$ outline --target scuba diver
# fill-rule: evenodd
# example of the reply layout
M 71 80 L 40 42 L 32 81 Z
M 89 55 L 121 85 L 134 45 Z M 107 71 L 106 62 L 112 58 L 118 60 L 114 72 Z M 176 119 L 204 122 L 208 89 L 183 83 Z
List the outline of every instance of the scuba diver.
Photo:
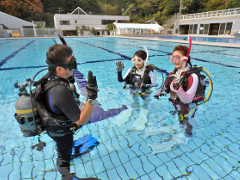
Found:
M 122 72 L 124 68 L 124 65 L 121 60 L 116 63 L 118 76 L 118 81 L 121 82 L 125 82 L 124 89 L 130 89 L 130 95 L 131 93 L 133 99 L 132 108 L 140 108 L 140 118 L 135 122 L 134 123 L 133 128 L 137 130 L 141 130 L 144 129 L 147 118 L 146 118 L 148 113 L 147 106 L 149 103 L 149 96 L 151 92 L 151 90 L 150 92 L 151 87 L 156 87 L 157 85 L 155 78 L 155 75 L 153 71 L 155 66 L 151 65 L 147 65 L 148 57 L 148 52 L 146 47 L 144 47 L 145 51 L 141 50 L 136 51 L 133 58 L 131 60 L 134 65 L 133 67 L 128 69 L 123 78 L 122 76 Z M 140 106 L 138 99 L 138 96 L 140 96 L 143 100 L 143 105 L 141 109 Z M 130 116 L 131 112 L 128 112 L 129 116 Z
M 90 70 L 88 73 L 88 80 L 86 86 L 87 92 L 88 94 L 86 103 L 82 110 L 80 110 L 79 105 L 80 105 L 79 96 L 74 85 L 75 80 L 73 74 L 73 70 L 77 68 L 76 58 L 72 55 L 73 51 L 67 44 L 56 44 L 50 47 L 46 55 L 47 57 L 46 63 L 48 64 L 48 73 L 44 75 L 39 81 L 33 81 L 37 74 L 47 69 L 40 70 L 34 77 L 32 81 L 30 78 L 30 94 L 28 94 L 25 88 L 26 83 L 20 84 L 15 84 L 15 87 L 20 87 L 20 97 L 15 104 L 16 112 L 15 116 L 18 122 L 20 123 L 22 131 L 26 137 L 38 135 L 43 131 L 46 130 L 48 135 L 56 142 L 58 156 L 57 161 L 57 167 L 62 176 L 62 180 L 71 180 L 75 177 L 70 172 L 70 161 L 72 157 L 72 149 L 74 144 L 73 139 L 73 134 L 83 125 L 87 123 L 92 113 L 97 96 L 98 88 L 96 78 Z M 31 91 L 31 82 L 36 88 Z M 41 140 L 41 148 L 45 145 Z M 32 109 L 28 109 L 30 105 Z M 38 144 L 38 148 L 40 148 Z
M 87 101 L 83 109 L 80 111 L 79 104 L 78 95 L 74 86 L 73 69 L 77 69 L 76 58 L 72 54 L 72 49 L 66 45 L 57 44 L 50 47 L 47 53 L 48 72 L 38 83 L 44 84 L 45 91 L 43 94 L 44 104 L 49 116 L 48 124 L 46 128 L 48 135 L 56 142 L 58 155 L 57 162 L 58 170 L 62 175 L 62 179 L 67 180 L 73 178 L 70 172 L 70 161 L 72 152 L 73 140 L 73 135 L 75 131 L 79 129 L 83 125 L 87 123 L 92 113 L 97 95 L 98 88 L 96 78 L 89 70 L 88 77 L 88 81 L 86 86 L 88 94 Z
M 146 47 L 144 47 L 146 51 L 140 50 L 136 51 L 133 58 L 131 60 L 134 65 L 134 67 L 130 68 L 129 69 L 125 74 L 123 78 L 122 75 L 122 70 L 124 69 L 124 65 L 121 60 L 116 63 L 118 75 L 118 81 L 121 82 L 125 82 L 125 84 L 124 89 L 128 84 L 130 87 L 130 93 L 133 95 L 137 94 L 135 93 L 141 91 L 141 97 L 144 98 L 146 97 L 146 93 L 150 88 L 151 87 L 156 87 L 157 85 L 153 71 L 153 69 L 154 69 L 152 65 L 147 65 L 148 57 L 148 53 Z
M 173 53 L 169 57 L 169 61 L 173 63 L 175 67 L 173 71 L 169 73 L 163 86 L 156 92 L 154 97 L 158 99 L 160 95 L 161 96 L 166 94 L 162 93 L 165 92 L 170 94 L 169 100 L 172 102 L 175 109 L 178 114 L 180 123 L 184 128 L 185 124 L 186 126 L 185 132 L 187 136 L 192 136 L 192 126 L 189 122 L 188 115 L 193 112 L 191 118 L 194 118 L 197 108 L 200 104 L 197 103 L 202 102 L 206 102 L 211 97 L 209 95 L 207 100 L 205 98 L 205 93 L 206 85 L 204 80 L 205 76 L 201 75 L 202 67 L 192 66 L 189 55 L 191 50 L 191 45 L 192 43 L 190 35 L 189 38 L 189 47 L 185 46 L 179 45 L 174 48 Z

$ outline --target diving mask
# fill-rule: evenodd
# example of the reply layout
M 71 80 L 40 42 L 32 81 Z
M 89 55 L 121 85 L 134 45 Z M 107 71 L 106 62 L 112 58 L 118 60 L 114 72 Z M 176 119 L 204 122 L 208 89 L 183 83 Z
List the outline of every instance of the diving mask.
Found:
M 175 64 L 179 64 L 180 60 L 184 60 L 186 62 L 188 59 L 188 57 L 184 56 L 185 57 L 181 57 L 178 55 L 173 55 L 173 54 L 169 56 L 169 61 L 174 63 Z
M 68 64 L 66 65 L 60 65 L 52 64 L 47 58 L 46 63 L 50 66 L 55 67 L 59 66 L 64 68 L 67 69 L 67 67 L 70 71 L 74 69 L 77 69 L 76 57 L 74 56 L 72 56 L 72 57 Z
M 136 63 L 135 62 L 138 64 L 142 64 L 145 60 L 142 59 L 137 57 L 135 57 L 131 59 L 132 63 Z
M 71 59 L 68 64 L 69 65 L 62 65 L 60 66 L 66 69 L 68 68 L 70 71 L 74 69 L 77 69 L 76 57 L 74 56 L 73 55 Z

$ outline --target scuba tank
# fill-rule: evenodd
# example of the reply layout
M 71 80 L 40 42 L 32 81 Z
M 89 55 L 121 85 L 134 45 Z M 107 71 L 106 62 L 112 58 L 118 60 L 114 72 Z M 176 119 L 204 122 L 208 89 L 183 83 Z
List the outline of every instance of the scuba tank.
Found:
M 29 86 L 31 80 L 27 79 L 27 82 L 18 84 L 19 83 L 15 83 L 14 86 L 15 88 L 19 88 L 19 97 L 15 104 L 15 108 L 16 112 L 14 116 L 18 122 L 21 129 L 21 131 L 25 137 L 29 137 L 39 135 L 43 130 L 41 123 L 41 119 L 40 118 L 35 104 L 33 100 L 32 99 L 31 94 L 28 93 L 26 89 L 26 86 Z M 34 93 L 34 90 L 31 92 Z

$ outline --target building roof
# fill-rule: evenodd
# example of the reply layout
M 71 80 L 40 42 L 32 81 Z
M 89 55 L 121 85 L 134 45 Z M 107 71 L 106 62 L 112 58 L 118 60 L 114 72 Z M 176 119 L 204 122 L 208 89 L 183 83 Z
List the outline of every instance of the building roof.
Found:
M 115 24 L 117 29 L 151 29 L 157 32 L 162 29 L 162 28 L 163 27 L 158 24 L 144 24 L 128 23 L 113 23 Z
M 2 12 L 0 10 L 0 24 L 1 24 L 8 28 L 9 29 L 15 29 L 22 28 L 24 26 L 28 26 L 32 27 L 37 25 L 34 24 L 29 22 L 16 17 Z
M 156 21 L 152 19 L 150 20 L 148 20 L 143 23 L 147 24 L 157 24 L 157 21 Z

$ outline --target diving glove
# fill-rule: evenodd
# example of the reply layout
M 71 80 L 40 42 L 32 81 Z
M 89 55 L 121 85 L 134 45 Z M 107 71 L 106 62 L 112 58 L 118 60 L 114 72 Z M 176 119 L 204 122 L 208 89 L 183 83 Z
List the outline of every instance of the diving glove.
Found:
M 124 68 L 124 63 L 123 65 L 122 61 L 117 61 L 116 66 L 117 66 L 117 70 L 118 72 L 122 72 L 122 71 Z
M 88 73 L 88 81 L 86 87 L 88 94 L 88 99 L 95 100 L 97 97 L 98 92 L 98 88 L 96 78 L 96 76 L 93 76 L 92 72 L 90 70 Z

